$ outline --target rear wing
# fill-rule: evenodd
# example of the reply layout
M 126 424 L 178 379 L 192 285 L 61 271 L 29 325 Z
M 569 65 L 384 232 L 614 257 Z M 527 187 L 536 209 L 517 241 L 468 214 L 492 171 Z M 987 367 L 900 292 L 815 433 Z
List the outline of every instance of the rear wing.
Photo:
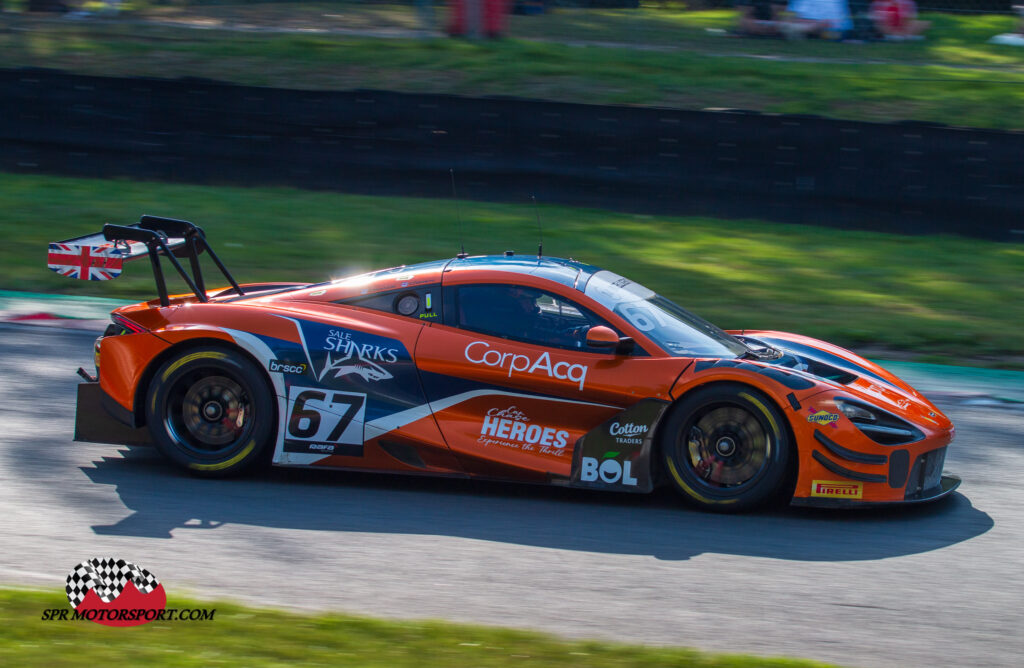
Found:
M 161 305 L 169 306 L 169 298 L 160 258 L 166 256 L 200 302 L 208 301 L 199 256 L 204 250 L 239 296 L 245 293 L 209 245 L 201 228 L 188 221 L 144 215 L 136 224 L 128 226 L 105 224 L 101 232 L 59 242 L 49 244 L 48 268 L 61 275 L 82 280 L 112 280 L 121 274 L 124 262 L 148 255 L 150 260 Z M 188 258 L 192 275 L 185 271 L 177 258 Z

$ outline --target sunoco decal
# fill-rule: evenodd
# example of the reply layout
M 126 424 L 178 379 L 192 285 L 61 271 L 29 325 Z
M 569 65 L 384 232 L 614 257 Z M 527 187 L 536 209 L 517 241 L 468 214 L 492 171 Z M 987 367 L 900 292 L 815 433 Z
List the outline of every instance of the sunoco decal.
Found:
M 813 480 L 811 488 L 811 496 L 816 497 L 850 499 L 862 499 L 863 485 L 857 482 L 837 481 L 823 481 Z
M 589 367 L 581 364 L 575 364 L 563 361 L 553 363 L 549 352 L 544 352 L 535 358 L 525 354 L 506 352 L 491 347 L 486 341 L 474 341 L 465 347 L 464 356 L 470 363 L 505 369 L 509 378 L 515 373 L 523 373 L 537 375 L 545 375 L 552 378 L 577 382 L 580 390 L 584 388 L 586 375 Z
M 829 425 L 836 429 L 836 423 L 840 417 L 838 414 L 830 413 L 824 410 L 819 410 L 810 405 L 809 409 L 810 413 L 807 418 L 808 422 L 823 426 L 825 425 Z

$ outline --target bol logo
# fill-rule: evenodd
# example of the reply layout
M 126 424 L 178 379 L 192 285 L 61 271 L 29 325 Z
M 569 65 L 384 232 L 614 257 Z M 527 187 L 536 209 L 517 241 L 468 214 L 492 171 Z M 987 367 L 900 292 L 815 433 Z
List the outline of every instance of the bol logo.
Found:
M 166 594 L 163 587 L 153 575 L 145 569 L 120 559 L 93 559 L 80 563 L 67 577 L 66 592 L 75 617 L 110 626 L 134 626 L 144 624 L 157 618 L 167 606 Z
M 581 480 L 587 482 L 595 482 L 599 480 L 608 484 L 620 483 L 629 486 L 637 486 L 637 479 L 631 475 L 631 461 L 627 460 L 623 462 L 613 459 L 618 453 L 606 453 L 604 461 L 600 461 L 596 458 L 583 456 L 582 461 Z

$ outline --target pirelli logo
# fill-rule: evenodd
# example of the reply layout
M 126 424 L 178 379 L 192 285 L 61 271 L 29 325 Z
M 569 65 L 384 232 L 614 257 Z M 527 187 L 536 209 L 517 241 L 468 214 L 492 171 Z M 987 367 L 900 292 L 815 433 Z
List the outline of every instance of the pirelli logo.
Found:
M 816 480 L 812 481 L 811 494 L 812 497 L 838 498 L 849 499 L 861 499 L 863 491 L 863 484 L 855 482 L 833 481 L 820 481 Z

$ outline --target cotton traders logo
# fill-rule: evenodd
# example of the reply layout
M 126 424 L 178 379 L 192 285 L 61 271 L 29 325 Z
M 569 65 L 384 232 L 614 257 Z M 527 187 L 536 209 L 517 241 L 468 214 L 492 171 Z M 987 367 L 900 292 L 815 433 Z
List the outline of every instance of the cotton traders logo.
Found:
M 545 374 L 550 378 L 570 380 L 578 383 L 580 391 L 584 388 L 586 375 L 589 367 L 562 361 L 553 364 L 549 352 L 544 352 L 534 360 L 524 354 L 505 352 L 496 349 L 492 349 L 488 343 L 483 341 L 474 341 L 465 347 L 464 356 L 469 362 L 502 369 L 508 369 L 507 375 L 510 379 L 514 372 L 533 374 Z
M 352 374 L 358 375 L 367 381 L 390 380 L 394 376 L 381 365 L 398 362 L 399 351 L 395 348 L 360 342 L 352 337 L 352 333 L 344 330 L 331 330 L 325 340 L 323 348 L 327 353 L 324 365 L 317 377 L 318 382 L 328 378 L 339 378 Z M 331 353 L 337 353 L 336 357 Z
M 569 432 L 565 430 L 559 430 L 530 423 L 530 419 L 514 405 L 504 409 L 492 408 L 488 410 L 481 427 L 480 434 L 477 442 L 483 445 L 495 445 L 546 454 L 562 455 L 568 444 Z
M 162 617 L 166 607 L 166 595 L 163 587 L 149 571 L 134 564 L 120 559 L 107 558 L 89 560 L 78 564 L 66 578 L 66 592 L 75 617 L 82 618 L 107 626 L 138 626 Z
M 609 426 L 609 434 L 615 438 L 617 442 L 621 444 L 640 445 L 643 441 L 641 436 L 648 431 L 649 426 L 640 424 L 630 423 L 620 424 L 618 421 Z

